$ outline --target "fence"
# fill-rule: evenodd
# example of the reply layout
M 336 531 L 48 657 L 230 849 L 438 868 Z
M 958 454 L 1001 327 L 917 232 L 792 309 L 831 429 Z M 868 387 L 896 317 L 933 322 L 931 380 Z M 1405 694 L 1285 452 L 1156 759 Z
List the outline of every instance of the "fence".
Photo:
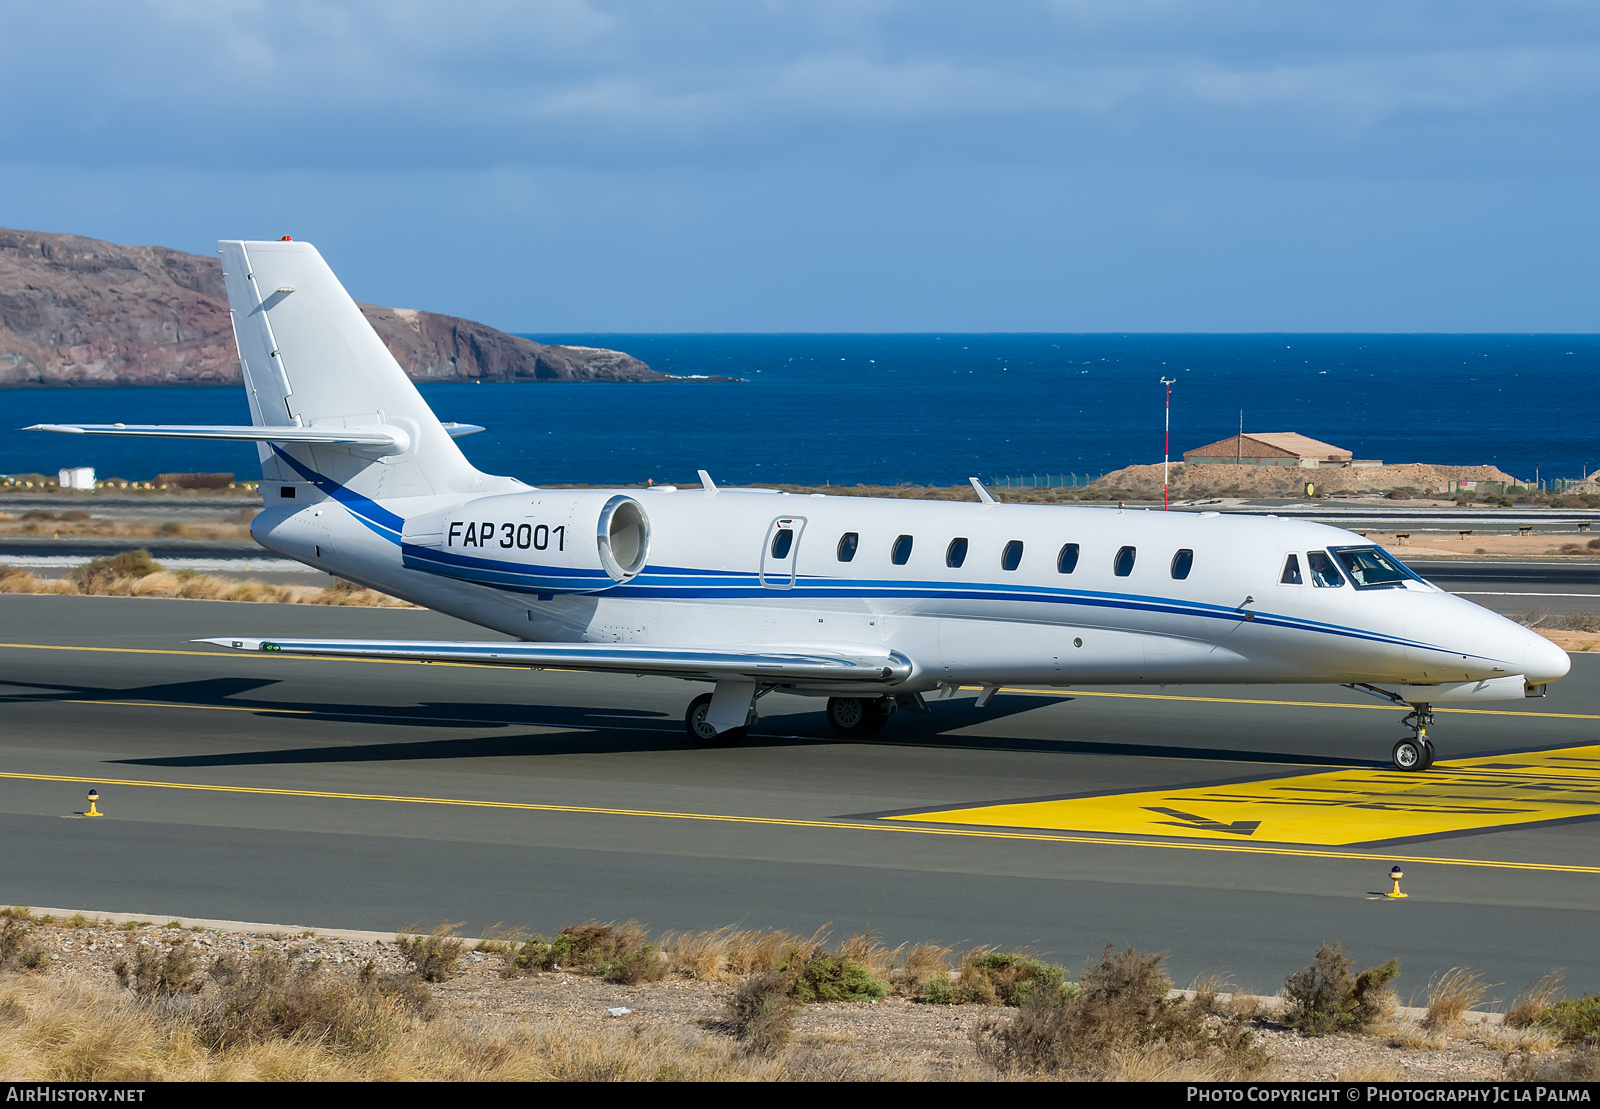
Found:
M 1549 492 L 1560 492 L 1580 484 L 1582 479 L 1563 479 L 1556 478 L 1517 483 L 1492 480 L 1454 480 L 1449 483 L 1448 492 L 1453 493 L 1473 492 L 1503 496 L 1512 491 L 1520 492 L 1530 490 Z
M 1079 488 L 1084 487 L 1103 476 L 1099 474 L 1058 473 L 1054 474 L 1047 473 L 1041 474 L 1032 474 L 991 476 L 986 483 L 989 487 L 998 488 Z

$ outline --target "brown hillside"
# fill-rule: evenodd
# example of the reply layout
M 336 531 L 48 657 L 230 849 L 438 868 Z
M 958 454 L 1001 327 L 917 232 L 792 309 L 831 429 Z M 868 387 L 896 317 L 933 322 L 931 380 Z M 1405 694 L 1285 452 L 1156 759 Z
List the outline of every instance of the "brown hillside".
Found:
M 155 246 L 126 246 L 77 236 L 0 229 L 0 385 L 149 385 L 238 383 L 240 376 L 219 260 Z M 657 381 L 668 379 L 632 356 L 617 351 L 538 344 L 467 319 L 428 312 L 361 304 L 362 311 L 414 381 Z

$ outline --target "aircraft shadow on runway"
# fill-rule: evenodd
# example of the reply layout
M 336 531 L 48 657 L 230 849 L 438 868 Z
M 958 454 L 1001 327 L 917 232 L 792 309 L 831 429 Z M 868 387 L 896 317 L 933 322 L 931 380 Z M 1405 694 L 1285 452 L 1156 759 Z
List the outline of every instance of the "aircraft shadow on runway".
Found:
M 123 701 L 259 709 L 261 714 L 291 721 L 478 730 L 535 727 L 559 732 L 463 736 L 459 738 L 327 745 L 112 760 L 122 764 L 175 767 L 388 762 L 642 753 L 695 749 L 669 714 L 645 710 L 526 704 L 428 702 L 406 707 L 313 704 L 280 701 L 251 703 L 244 695 L 277 683 L 273 680 L 223 678 L 116 690 L 85 686 L 30 687 L 36 691 L 0 701 Z M 1068 704 L 1076 698 L 1005 695 L 979 710 L 969 701 L 934 704 L 929 715 L 899 713 L 882 734 L 853 738 L 832 734 L 821 711 L 779 714 L 759 723 L 741 746 L 748 749 L 839 743 L 949 750 L 1103 755 L 1193 759 L 1232 763 L 1356 766 L 1384 765 L 1371 760 L 1220 747 L 1070 738 L 952 734 L 980 725 L 990 728 L 1010 717 L 1048 706 Z

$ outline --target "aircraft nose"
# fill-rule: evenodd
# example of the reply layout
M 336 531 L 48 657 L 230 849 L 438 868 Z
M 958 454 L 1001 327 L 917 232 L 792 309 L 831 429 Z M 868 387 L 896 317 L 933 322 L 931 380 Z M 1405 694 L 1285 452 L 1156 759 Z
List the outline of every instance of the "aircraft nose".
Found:
M 1526 641 L 1523 653 L 1522 671 L 1530 683 L 1539 684 L 1556 680 L 1566 675 L 1571 667 L 1571 659 L 1565 650 L 1535 632 L 1525 629 Z

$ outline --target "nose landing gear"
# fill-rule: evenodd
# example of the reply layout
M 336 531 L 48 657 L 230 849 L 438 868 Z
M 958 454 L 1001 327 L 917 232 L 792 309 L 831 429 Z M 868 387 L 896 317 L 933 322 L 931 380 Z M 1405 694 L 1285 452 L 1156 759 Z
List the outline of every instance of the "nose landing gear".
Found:
M 758 721 L 758 714 L 753 703 L 748 712 L 745 726 L 718 731 L 707 719 L 713 697 L 712 693 L 703 693 L 690 702 L 685 717 L 685 727 L 690 740 L 698 746 L 710 748 L 736 746 L 747 738 L 750 727 Z
M 1392 750 L 1392 760 L 1395 767 L 1402 771 L 1420 771 L 1428 769 L 1434 762 L 1434 748 L 1427 736 L 1427 727 L 1433 723 L 1433 714 L 1429 705 L 1413 705 L 1412 711 L 1403 719 L 1402 724 L 1413 728 L 1412 738 L 1399 740 Z

